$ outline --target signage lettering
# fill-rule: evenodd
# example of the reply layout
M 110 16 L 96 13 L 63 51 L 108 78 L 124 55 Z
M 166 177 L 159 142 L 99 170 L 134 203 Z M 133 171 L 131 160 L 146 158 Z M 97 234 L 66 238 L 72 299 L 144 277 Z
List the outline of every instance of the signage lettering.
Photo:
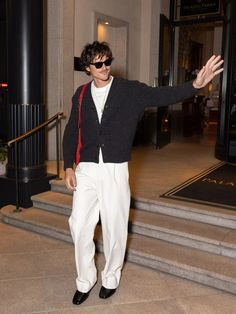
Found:
M 219 13 L 220 3 L 220 1 L 218 0 L 181 0 L 180 11 L 180 16 L 199 15 L 204 14 L 208 14 Z
M 227 181 L 219 179 L 214 179 L 207 177 L 206 177 L 202 179 L 202 182 L 213 183 L 211 184 L 221 185 L 235 187 L 236 189 L 236 181 Z

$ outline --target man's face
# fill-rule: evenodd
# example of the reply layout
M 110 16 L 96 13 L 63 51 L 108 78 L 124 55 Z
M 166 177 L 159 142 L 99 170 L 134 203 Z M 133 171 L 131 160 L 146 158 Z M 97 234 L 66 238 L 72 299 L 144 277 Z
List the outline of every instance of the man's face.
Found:
M 94 80 L 99 80 L 105 82 L 109 79 L 110 75 L 110 65 L 106 65 L 103 63 L 101 67 L 100 68 L 96 68 L 96 64 L 97 62 L 99 66 L 100 65 L 99 62 L 103 62 L 109 59 L 110 60 L 107 56 L 101 56 L 103 57 L 97 56 L 96 56 L 92 62 L 86 69 L 91 75 Z

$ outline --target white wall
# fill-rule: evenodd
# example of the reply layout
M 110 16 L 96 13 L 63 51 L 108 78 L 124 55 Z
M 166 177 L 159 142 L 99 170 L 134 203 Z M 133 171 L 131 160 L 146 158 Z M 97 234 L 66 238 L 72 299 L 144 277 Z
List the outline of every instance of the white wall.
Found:
M 103 25 L 105 24 L 98 23 L 97 30 L 97 37 L 98 41 L 102 42 L 103 41 L 108 42 L 111 48 L 114 58 L 115 56 L 113 63 L 112 62 L 111 74 L 118 77 L 127 78 L 127 55 L 128 33 L 128 24 L 125 26 L 112 26 L 112 22 L 108 25 Z
M 168 19 L 169 17 L 170 1 L 171 0 L 163 0 L 158 2 L 161 2 L 161 13 L 164 14 Z
M 152 3 L 151 27 L 151 33 L 150 40 L 151 44 L 150 55 L 150 75 L 149 77 L 150 85 L 153 85 L 154 79 L 158 77 L 159 57 L 159 42 L 160 22 L 161 6 L 162 2 L 169 2 L 169 0 L 163 0 L 161 1 L 153 0 Z
M 47 3 L 47 85 L 46 102 L 47 118 L 49 118 L 61 111 L 68 115 L 70 110 L 71 97 L 74 90 L 74 79 L 73 62 L 74 52 L 73 54 L 74 46 L 74 0 L 48 0 Z M 56 149 L 55 145 L 56 141 L 55 134 L 55 128 L 51 126 L 48 132 L 48 137 L 47 148 L 48 154 L 47 158 L 50 160 L 56 158 Z M 66 120 L 62 120 L 62 130 L 64 130 Z
M 150 64 L 151 44 L 150 40 L 151 28 L 151 17 L 150 19 L 152 12 L 152 0 L 142 0 L 141 3 L 141 31 L 140 35 L 141 35 L 140 41 L 141 39 L 140 52 L 140 64 L 142 65 L 140 68 L 140 79 L 142 82 L 149 83 L 150 77 Z
M 140 58 L 140 76 L 139 80 L 153 86 L 154 78 L 158 76 L 158 70 L 159 48 L 159 31 L 160 19 L 161 5 L 162 1 L 154 0 L 142 0 L 141 7 L 141 27 Z

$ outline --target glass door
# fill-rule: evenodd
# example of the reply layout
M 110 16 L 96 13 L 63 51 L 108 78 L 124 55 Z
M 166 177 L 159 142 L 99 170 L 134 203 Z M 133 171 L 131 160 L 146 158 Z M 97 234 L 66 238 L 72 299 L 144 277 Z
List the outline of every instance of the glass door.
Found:
M 160 29 L 159 58 L 158 85 L 161 86 L 172 85 L 173 81 L 173 64 L 171 56 L 173 55 L 172 50 L 173 44 L 172 46 L 173 40 L 173 28 L 171 27 L 170 22 L 164 15 L 160 15 Z M 171 138 L 170 117 L 169 106 L 159 107 L 158 110 L 157 117 L 156 148 L 161 148 L 169 143 Z

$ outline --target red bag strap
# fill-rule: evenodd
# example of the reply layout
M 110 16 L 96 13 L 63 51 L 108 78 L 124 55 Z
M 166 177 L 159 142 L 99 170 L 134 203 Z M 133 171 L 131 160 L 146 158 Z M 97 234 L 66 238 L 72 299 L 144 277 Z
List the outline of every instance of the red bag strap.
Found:
M 86 85 L 83 85 L 79 96 L 78 113 L 78 141 L 76 153 L 75 160 L 76 166 L 79 163 L 80 159 L 80 151 L 82 146 L 81 135 L 80 125 L 81 123 L 81 112 L 82 102 L 85 91 L 88 84 L 84 84 Z

